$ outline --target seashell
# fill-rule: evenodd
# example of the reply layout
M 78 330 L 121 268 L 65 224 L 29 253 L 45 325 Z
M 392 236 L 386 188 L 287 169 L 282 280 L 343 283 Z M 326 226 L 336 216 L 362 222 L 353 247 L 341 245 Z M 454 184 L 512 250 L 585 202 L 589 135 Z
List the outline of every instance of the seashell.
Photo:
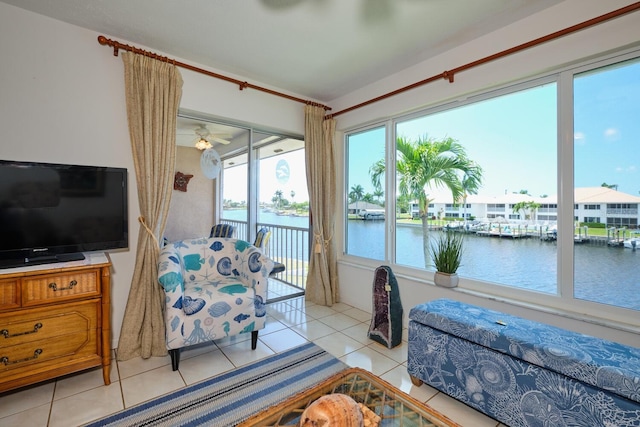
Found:
M 219 302 L 217 302 L 211 305 L 208 309 L 208 313 L 212 316 L 217 318 L 222 316 L 232 310 L 231 306 L 227 303 L 223 301 Z
M 206 304 L 204 300 L 199 298 L 192 298 L 188 296 L 184 296 L 182 302 L 183 310 L 186 315 L 192 315 L 200 311 Z
M 181 322 L 181 321 L 180 317 L 176 316 L 171 320 L 170 327 L 171 325 L 171 331 L 174 332 L 177 330 L 178 326 L 180 326 Z
M 300 427 L 314 427 L 318 426 L 329 427 L 364 427 L 363 413 L 357 403 L 350 397 L 344 394 L 335 393 L 322 396 L 310 404 L 304 411 L 300 419 Z
M 260 260 L 261 253 L 257 252 L 254 252 L 249 255 L 248 264 L 248 266 L 251 272 L 257 272 L 261 270 L 262 264 Z
M 232 263 L 230 258 L 228 257 L 222 257 L 218 262 L 217 269 L 220 274 L 224 276 L 228 276 L 231 275 L 232 269 Z

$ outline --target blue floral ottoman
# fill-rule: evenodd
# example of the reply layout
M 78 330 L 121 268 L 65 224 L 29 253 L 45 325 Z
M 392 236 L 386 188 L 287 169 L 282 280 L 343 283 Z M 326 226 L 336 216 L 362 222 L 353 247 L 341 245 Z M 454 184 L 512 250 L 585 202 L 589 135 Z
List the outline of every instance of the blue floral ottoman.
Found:
M 640 426 L 640 349 L 569 331 L 487 309 L 447 299 L 439 299 L 415 307 L 410 311 L 408 363 L 408 371 L 415 385 L 427 384 L 509 426 L 605 426 L 609 427 Z

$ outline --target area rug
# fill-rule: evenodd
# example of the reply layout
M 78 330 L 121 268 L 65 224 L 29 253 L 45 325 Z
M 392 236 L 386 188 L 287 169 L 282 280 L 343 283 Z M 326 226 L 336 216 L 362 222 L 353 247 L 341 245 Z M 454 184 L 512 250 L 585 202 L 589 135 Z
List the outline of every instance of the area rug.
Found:
M 217 426 L 224 427 L 233 426 L 255 414 L 307 389 L 339 372 L 349 367 L 313 343 L 308 343 L 303 345 L 184 388 L 85 425 L 87 427 L 110 426 Z

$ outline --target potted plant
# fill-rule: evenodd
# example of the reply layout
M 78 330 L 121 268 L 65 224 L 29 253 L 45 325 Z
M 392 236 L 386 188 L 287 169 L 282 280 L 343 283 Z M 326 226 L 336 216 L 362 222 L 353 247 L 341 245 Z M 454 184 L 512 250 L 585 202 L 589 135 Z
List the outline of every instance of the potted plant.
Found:
M 458 279 L 457 270 L 460 266 L 463 249 L 464 236 L 460 233 L 451 231 L 448 231 L 441 234 L 430 246 L 430 250 L 434 264 L 437 270 L 434 276 L 434 283 L 439 286 L 448 287 L 456 287 L 458 283 Z

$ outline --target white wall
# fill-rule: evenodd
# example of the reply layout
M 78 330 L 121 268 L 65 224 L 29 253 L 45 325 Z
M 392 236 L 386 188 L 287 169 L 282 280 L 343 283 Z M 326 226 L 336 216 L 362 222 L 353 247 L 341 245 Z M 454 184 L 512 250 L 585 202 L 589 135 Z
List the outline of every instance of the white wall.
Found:
M 342 135 L 344 131 L 447 100 L 462 98 L 470 93 L 521 79 L 550 69 L 584 60 L 589 57 L 633 45 L 640 46 L 640 11 L 491 63 L 457 74 L 453 85 L 444 79 L 336 117 L 337 123 L 336 154 L 342 171 L 344 160 Z M 632 3 L 633 1 L 568 0 L 556 6 L 427 61 L 328 103 L 336 112 L 459 66 L 595 17 Z M 640 330 L 637 319 L 628 319 L 628 325 L 620 324 L 613 328 L 590 316 L 598 313 L 559 309 L 552 310 L 513 299 L 493 297 L 457 289 L 445 289 L 434 286 L 431 272 L 418 279 L 402 275 L 402 268 L 396 271 L 405 313 L 405 325 L 409 309 L 420 302 L 442 297 L 452 298 L 586 333 L 636 346 L 640 345 L 637 334 Z M 340 297 L 342 302 L 370 311 L 372 307 L 371 293 L 374 268 L 381 262 L 344 257 L 339 258 Z M 344 233 L 341 229 L 336 231 L 339 248 L 343 247 Z M 340 218 L 344 208 L 341 204 L 335 214 Z M 340 175 L 338 185 L 342 189 L 344 185 Z
M 129 219 L 130 229 L 129 250 L 112 251 L 112 317 L 113 347 L 117 344 L 134 266 L 137 237 L 140 228 L 137 219 L 139 215 L 135 175 L 130 146 L 125 107 L 122 58 L 113 57 L 113 49 L 97 44 L 99 34 L 0 3 L 0 159 L 126 167 L 129 171 Z M 181 107 L 297 134 L 304 134 L 303 105 L 251 90 L 239 91 L 235 85 L 181 69 L 184 81 Z M 123 43 L 129 42 L 104 34 Z
M 202 152 L 193 147 L 178 146 L 176 157 L 176 173 L 180 172 L 186 175 L 192 175 L 189 181 L 185 192 L 173 189 L 170 208 L 164 233 L 164 237 L 171 241 L 181 240 L 190 238 L 208 236 L 211 228 L 214 223 L 214 211 L 215 201 L 214 196 L 215 180 L 210 180 L 201 173 L 200 159 Z

